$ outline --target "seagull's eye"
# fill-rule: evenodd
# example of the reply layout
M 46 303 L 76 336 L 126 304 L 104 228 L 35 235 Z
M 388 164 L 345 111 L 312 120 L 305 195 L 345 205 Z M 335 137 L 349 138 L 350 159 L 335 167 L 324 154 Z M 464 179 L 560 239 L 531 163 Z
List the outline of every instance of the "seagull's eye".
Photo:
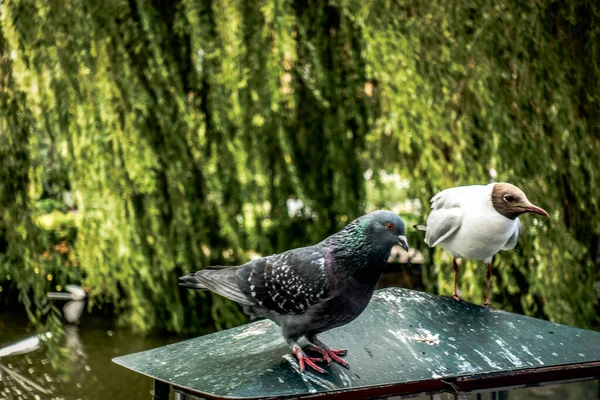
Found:
M 386 228 L 391 231 L 393 231 L 395 228 L 394 224 L 390 222 L 389 221 L 386 225 Z
M 512 202 L 514 199 L 513 195 L 509 193 L 508 193 L 503 196 L 504 201 L 508 202 Z

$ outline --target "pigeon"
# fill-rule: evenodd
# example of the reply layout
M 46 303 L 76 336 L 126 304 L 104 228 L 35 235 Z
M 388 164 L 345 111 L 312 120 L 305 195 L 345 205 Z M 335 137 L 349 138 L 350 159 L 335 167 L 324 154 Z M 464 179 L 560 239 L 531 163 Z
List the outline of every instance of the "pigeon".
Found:
M 283 336 L 298 360 L 300 370 L 304 372 L 305 364 L 319 373 L 326 373 L 316 362 L 326 361 L 329 366 L 332 360 L 347 368 L 349 364 L 340 357 L 346 354 L 347 350 L 332 350 L 317 338 L 318 334 L 349 323 L 361 314 L 369 302 L 386 264 L 392 248 L 397 245 L 408 250 L 404 221 L 392 211 L 380 210 L 359 217 L 341 230 L 315 245 L 295 249 L 250 261 L 241 266 L 213 266 L 180 278 L 180 285 L 188 288 L 213 291 L 242 305 L 245 313 L 252 318 L 268 318 L 281 327 Z M 323 358 L 309 357 L 297 343 L 302 337 L 306 338 L 311 349 L 321 354 Z
M 533 213 L 548 217 L 549 215 L 545 210 L 531 203 L 521 189 L 509 183 L 498 182 L 485 185 L 477 185 L 449 188 L 438 193 L 431 199 L 432 209 L 427 221 L 427 225 L 415 225 L 417 229 L 426 231 L 425 241 L 429 247 L 439 246 L 453 255 L 454 276 L 453 299 L 460 301 L 456 288 L 457 258 L 483 260 L 487 265 L 487 292 L 485 305 L 490 306 L 490 281 L 492 270 L 492 258 L 498 251 L 511 249 L 516 246 L 520 231 L 519 216 L 524 213 Z

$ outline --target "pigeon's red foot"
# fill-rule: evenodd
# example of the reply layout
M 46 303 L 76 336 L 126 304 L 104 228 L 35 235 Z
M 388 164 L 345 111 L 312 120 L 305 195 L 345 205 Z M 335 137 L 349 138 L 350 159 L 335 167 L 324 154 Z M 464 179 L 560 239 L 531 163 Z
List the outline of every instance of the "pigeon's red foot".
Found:
M 320 362 L 324 361 L 323 358 L 310 357 L 305 354 L 299 346 L 295 346 L 293 351 L 298 360 L 301 372 L 305 372 L 305 365 L 309 366 L 316 371 L 323 374 L 328 373 L 324 369 L 315 364 L 316 362 Z
M 347 350 L 335 350 L 331 349 L 322 342 L 314 335 L 308 335 L 307 338 L 312 349 L 313 349 L 323 355 L 324 358 L 328 365 L 330 365 L 331 361 L 334 361 L 346 368 L 349 368 L 349 364 L 339 356 L 344 356 L 347 354 Z
M 346 368 L 349 368 L 349 364 L 339 356 L 344 356 L 347 354 L 347 350 L 344 349 L 340 350 L 329 349 L 329 348 L 323 345 L 321 349 L 315 345 L 311 345 L 311 349 L 322 354 L 325 361 L 326 361 L 329 366 L 332 360 Z

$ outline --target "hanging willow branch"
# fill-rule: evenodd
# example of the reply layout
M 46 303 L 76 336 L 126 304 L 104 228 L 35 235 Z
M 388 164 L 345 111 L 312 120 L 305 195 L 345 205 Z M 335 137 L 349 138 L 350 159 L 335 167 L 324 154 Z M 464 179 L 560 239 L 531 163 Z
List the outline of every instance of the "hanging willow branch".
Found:
M 8 0 L 2 4 L 0 47 L 1 125 L 0 286 L 12 290 L 16 281 L 23 300 L 40 299 L 49 287 L 81 280 L 90 292 L 91 307 L 116 312 L 125 323 L 145 332 L 154 326 L 180 332 L 231 326 L 244 320 L 234 304 L 208 294 L 187 293 L 176 288 L 178 275 L 214 264 L 238 264 L 253 256 L 317 242 L 375 204 L 392 207 L 391 194 L 399 189 L 378 179 L 383 170 L 410 180 L 406 195 L 421 202 L 422 207 L 410 209 L 415 221 L 426 216 L 429 196 L 448 186 L 486 182 L 488 167 L 495 166 L 501 179 L 515 183 L 554 214 L 549 222 L 523 218 L 524 231 L 518 250 L 500 255 L 496 296 L 507 308 L 582 326 L 598 325 L 597 279 L 600 227 L 595 221 L 599 211 L 598 175 L 599 128 L 598 6 L 567 1 L 533 5 L 476 0 L 419 2 L 182 0 L 158 2 L 144 0 L 64 1 Z M 434 255 L 425 273 L 429 289 L 447 290 L 450 270 L 441 255 Z M 484 274 L 470 263 L 464 288 L 473 300 L 480 298 Z M 65 191 L 72 192 L 77 213 L 45 212 Z M 365 171 L 370 169 L 380 188 L 378 198 L 367 198 Z M 287 201 L 294 197 L 305 205 L 297 215 L 288 214 Z M 411 243 L 421 247 L 422 237 L 411 231 Z

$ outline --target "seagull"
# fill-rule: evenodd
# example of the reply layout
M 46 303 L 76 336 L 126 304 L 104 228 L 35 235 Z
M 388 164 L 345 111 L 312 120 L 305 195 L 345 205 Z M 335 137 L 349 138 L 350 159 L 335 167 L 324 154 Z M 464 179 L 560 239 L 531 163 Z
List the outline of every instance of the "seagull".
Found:
M 67 302 L 63 308 L 63 315 L 68 323 L 78 323 L 84 307 L 87 294 L 84 289 L 76 285 L 66 285 L 65 289 L 69 293 L 59 292 L 48 292 L 47 294 L 50 299 L 55 300 L 67 300 Z
M 314 363 L 322 361 L 329 363 L 333 360 L 348 369 L 348 363 L 340 357 L 346 354 L 347 350 L 332 350 L 317 338 L 317 334 L 349 323 L 361 314 L 369 302 L 389 257 L 392 247 L 398 245 L 408 250 L 405 234 L 405 224 L 399 216 L 391 211 L 380 210 L 365 215 L 353 221 L 343 229 L 315 245 L 296 249 L 250 261 L 242 266 L 226 267 L 211 267 L 180 278 L 180 285 L 187 288 L 213 291 L 242 305 L 246 313 L 254 318 L 264 317 L 272 320 L 281 327 L 283 335 L 298 360 L 300 369 L 303 373 L 306 364 L 317 372 L 325 373 L 326 371 Z M 323 358 L 308 357 L 297 343 L 302 337 L 306 337 L 312 349 L 321 354 Z
M 52 332 L 46 332 L 44 333 L 35 335 L 21 340 L 15 343 L 10 344 L 0 348 L 0 359 L 5 357 L 23 354 L 26 354 L 33 351 L 39 349 L 41 342 L 52 337 Z
M 499 182 L 486 185 L 461 186 L 447 189 L 440 192 L 431 199 L 431 209 L 426 225 L 415 225 L 417 229 L 426 231 L 425 242 L 429 247 L 439 246 L 452 254 L 454 279 L 453 288 L 453 298 L 458 301 L 456 278 L 458 267 L 457 258 L 483 260 L 487 265 L 487 293 L 485 305 L 490 306 L 490 283 L 493 255 L 502 250 L 510 250 L 516 246 L 520 231 L 519 216 L 524 213 L 533 213 L 548 217 L 549 215 L 545 210 L 531 203 L 521 189 L 509 183 Z
M 39 349 L 41 342 L 51 338 L 52 334 L 51 331 L 39 334 L 23 339 L 17 342 L 0 348 L 0 381 L 3 379 L 2 374 L 3 372 L 7 374 L 12 378 L 27 391 L 31 391 L 31 387 L 47 395 L 51 394 L 48 391 L 24 376 L 8 368 L 2 364 L 2 358 L 12 356 L 26 354 Z

